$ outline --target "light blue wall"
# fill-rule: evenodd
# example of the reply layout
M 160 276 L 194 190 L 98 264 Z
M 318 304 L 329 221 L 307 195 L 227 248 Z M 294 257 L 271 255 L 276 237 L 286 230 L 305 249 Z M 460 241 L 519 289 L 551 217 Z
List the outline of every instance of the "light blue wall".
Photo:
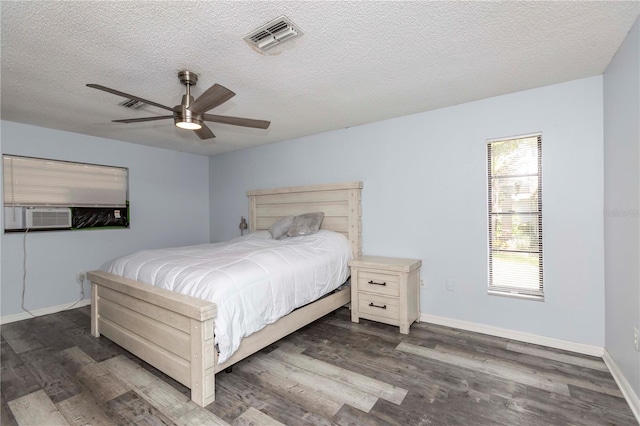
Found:
M 35 232 L 27 234 L 27 280 L 26 307 L 31 310 L 55 306 L 73 302 L 79 298 L 80 288 L 75 276 L 78 271 L 97 269 L 112 259 L 136 250 L 203 243 L 209 242 L 209 206 L 208 157 L 189 154 L 3 121 L 1 125 L 2 153 L 128 167 L 131 214 L 131 229 L 85 231 Z M 22 286 L 23 234 L 2 234 L 1 249 L 1 315 L 5 316 L 22 312 L 20 299 Z M 89 286 L 85 285 L 86 298 L 90 297 Z
M 637 396 L 640 396 L 640 353 L 633 348 L 633 326 L 640 330 L 640 114 L 640 20 L 634 25 L 604 74 L 604 157 L 605 209 L 604 227 L 605 233 L 606 349 L 621 370 Z
M 363 180 L 363 250 L 365 254 L 421 258 L 427 287 L 421 293 L 421 312 L 598 346 L 604 346 L 603 155 L 602 76 L 589 78 L 370 124 L 215 156 L 210 159 L 211 240 L 219 241 L 238 235 L 239 216 L 248 214 L 245 192 L 250 189 L 358 180 Z M 487 256 L 486 139 L 538 132 L 543 132 L 545 302 L 539 302 L 487 295 Z M 455 291 L 446 291 L 445 279 L 454 279 Z

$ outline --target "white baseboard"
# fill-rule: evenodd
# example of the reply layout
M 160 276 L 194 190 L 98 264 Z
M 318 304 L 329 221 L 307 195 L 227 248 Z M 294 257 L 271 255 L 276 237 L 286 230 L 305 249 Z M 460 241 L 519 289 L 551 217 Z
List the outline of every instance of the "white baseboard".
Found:
M 602 357 L 604 353 L 604 348 L 581 343 L 543 336 L 507 329 L 455 319 L 426 314 L 420 315 L 420 321 L 489 335 L 530 343 L 592 356 Z
M 63 311 L 69 309 L 73 304 L 73 308 L 77 308 L 89 305 L 91 304 L 91 299 L 83 299 L 75 304 L 71 303 L 34 310 L 31 310 L 31 313 L 35 316 L 41 316 L 55 313 Z M 0 325 L 23 320 L 33 318 L 29 313 L 25 312 L 0 317 Z
M 609 369 L 613 377 L 625 398 L 637 420 L 640 424 L 640 400 L 638 395 L 636 395 L 631 386 L 607 350 L 605 349 L 603 357 L 605 363 Z

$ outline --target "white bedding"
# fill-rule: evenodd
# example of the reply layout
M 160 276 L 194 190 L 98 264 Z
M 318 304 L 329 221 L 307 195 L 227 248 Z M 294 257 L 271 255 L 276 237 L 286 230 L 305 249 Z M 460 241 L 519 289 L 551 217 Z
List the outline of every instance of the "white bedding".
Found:
M 116 260 L 109 266 L 109 272 L 114 274 L 217 303 L 217 316 L 215 320 L 215 333 L 219 351 L 219 362 L 223 363 L 238 349 L 241 339 L 259 330 L 294 310 L 319 298 L 343 284 L 349 276 L 348 262 L 352 256 L 349 242 L 343 234 L 322 230 L 316 234 L 279 240 L 266 239 L 258 233 L 221 243 L 166 249 L 141 251 Z

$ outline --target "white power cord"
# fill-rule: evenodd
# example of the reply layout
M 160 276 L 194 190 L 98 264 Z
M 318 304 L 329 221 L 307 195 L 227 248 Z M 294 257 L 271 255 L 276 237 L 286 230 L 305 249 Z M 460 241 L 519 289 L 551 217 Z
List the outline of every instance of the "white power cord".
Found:
M 26 265 L 27 261 L 27 254 L 26 237 L 29 229 L 28 227 L 25 231 L 23 239 L 23 270 L 22 303 L 21 308 L 33 317 L 37 316 L 25 307 L 26 280 L 27 273 L 27 269 Z M 72 308 L 82 301 L 85 297 L 84 282 L 86 275 L 83 274 L 83 280 L 78 279 L 81 289 L 81 297 L 77 301 L 73 303 L 69 306 L 61 310 L 62 311 L 68 310 Z
M 84 283 L 84 279 L 85 275 L 83 273 L 83 278 L 82 280 L 78 279 L 79 284 L 80 282 L 81 290 L 81 297 L 75 302 L 63 310 L 68 310 L 72 308 L 80 302 L 85 299 Z
M 25 231 L 23 239 L 23 270 L 22 303 L 22 309 L 28 313 L 33 317 L 37 317 L 32 312 L 25 308 L 25 303 L 26 281 L 27 271 L 26 264 L 27 260 L 26 239 L 27 233 L 30 231 L 28 227 Z

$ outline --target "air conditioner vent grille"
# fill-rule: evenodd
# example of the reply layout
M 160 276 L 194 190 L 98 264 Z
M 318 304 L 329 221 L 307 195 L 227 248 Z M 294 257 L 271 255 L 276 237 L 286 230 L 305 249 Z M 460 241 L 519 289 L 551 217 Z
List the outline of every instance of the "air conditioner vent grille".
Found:
M 285 41 L 301 35 L 304 33 L 289 19 L 285 16 L 281 16 L 255 30 L 243 39 L 252 46 L 261 51 L 265 51 Z
M 34 208 L 26 210 L 26 227 L 29 229 L 65 228 L 71 228 L 71 210 L 68 208 Z

